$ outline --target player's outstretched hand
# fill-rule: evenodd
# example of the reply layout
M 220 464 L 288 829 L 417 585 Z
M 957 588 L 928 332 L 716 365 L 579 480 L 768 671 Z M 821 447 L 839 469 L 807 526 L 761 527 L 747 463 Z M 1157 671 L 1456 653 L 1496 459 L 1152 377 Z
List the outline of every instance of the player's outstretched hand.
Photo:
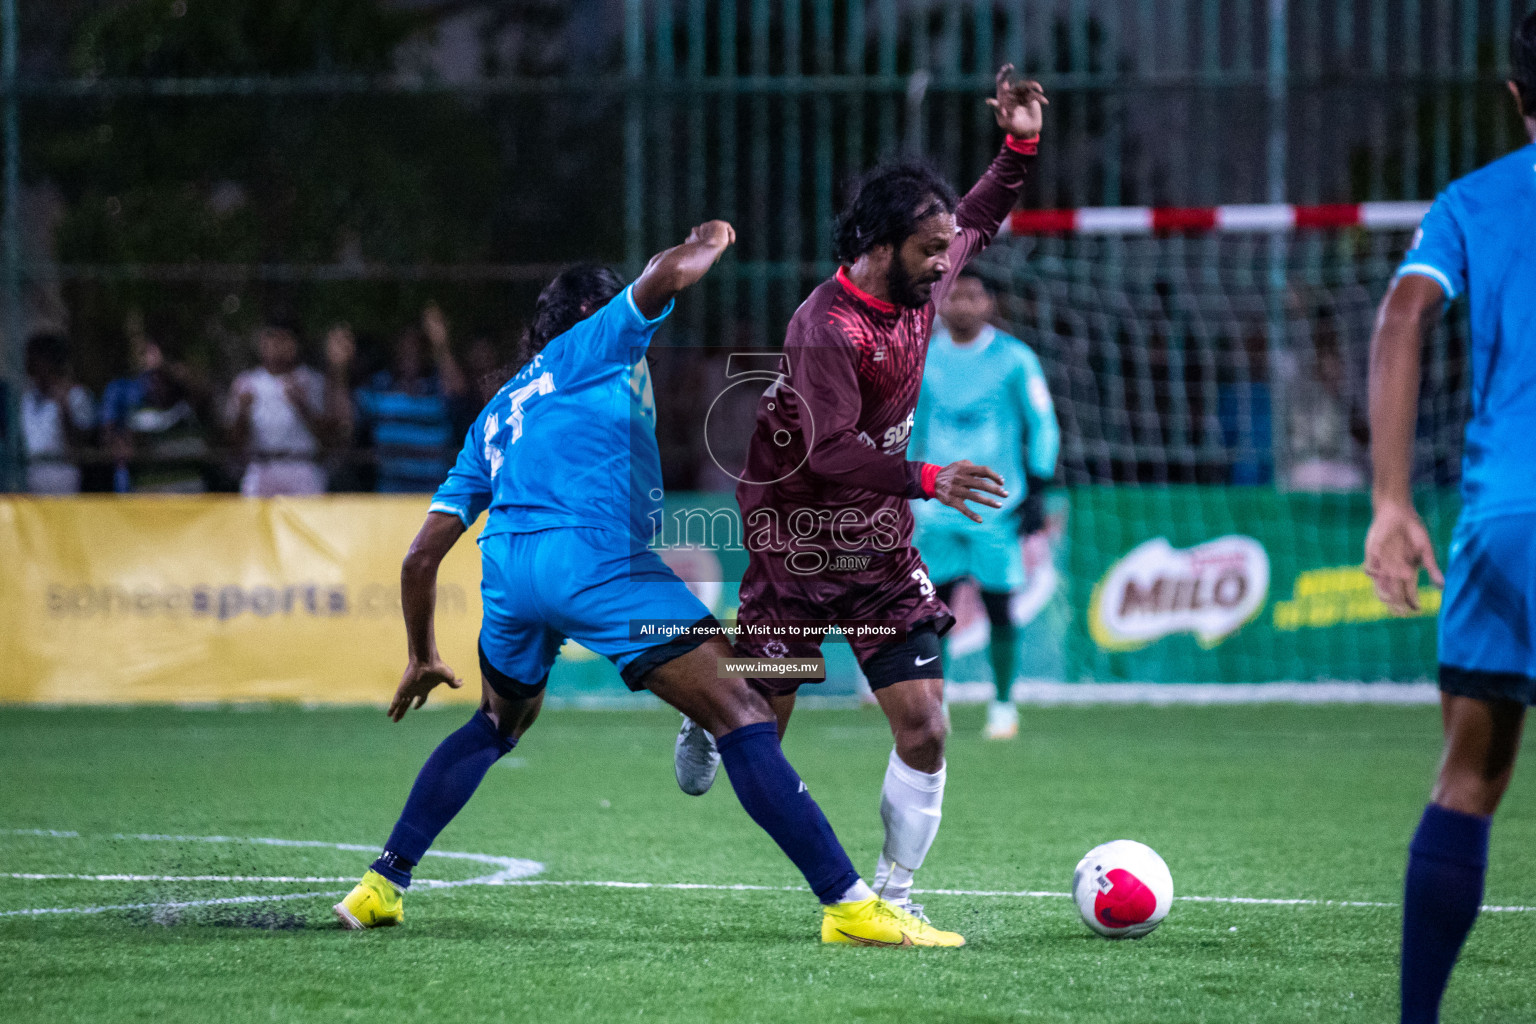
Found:
M 1444 587 L 1444 579 L 1437 563 L 1432 544 L 1422 521 L 1412 506 L 1395 503 L 1384 503 L 1376 510 L 1366 538 L 1364 570 L 1373 580 L 1377 595 L 1395 615 L 1404 615 L 1419 611 L 1418 591 L 1419 570 L 1422 565 L 1436 586 Z
M 676 282 L 678 292 L 695 283 L 705 275 L 730 245 L 734 244 L 736 235 L 733 226 L 724 220 L 711 220 L 694 227 L 683 244 L 660 255 L 660 259 L 672 258 L 676 274 Z
M 631 295 L 642 315 L 649 319 L 656 317 L 679 292 L 696 283 L 704 276 L 736 238 L 734 228 L 724 220 L 711 220 L 693 228 L 685 241 L 653 256 L 645 270 L 635 282 Z
M 462 687 L 463 683 L 448 665 L 439 659 L 424 663 L 413 659 L 409 663 L 388 709 L 388 715 L 394 722 L 399 722 L 409 710 L 418 709 L 424 705 L 431 690 L 441 683 L 446 683 L 452 690 Z
M 982 522 L 981 516 L 966 505 L 968 501 L 996 508 L 1001 507 L 1001 498 L 1006 498 L 1008 494 L 1003 485 L 1003 478 L 988 467 L 976 465 L 967 460 L 960 460 L 942 468 L 936 477 L 934 499 L 960 511 L 975 522 Z
M 735 230 L 729 222 L 722 220 L 710 220 L 693 228 L 685 244 L 702 244 L 713 248 L 719 253 L 735 242 Z
M 1016 138 L 1023 139 L 1032 138 L 1040 133 L 1043 122 L 1043 106 L 1049 103 L 1040 84 L 1032 80 L 1014 80 L 1014 65 L 1006 64 L 996 74 L 996 97 L 987 99 L 986 103 L 993 108 L 999 126 Z

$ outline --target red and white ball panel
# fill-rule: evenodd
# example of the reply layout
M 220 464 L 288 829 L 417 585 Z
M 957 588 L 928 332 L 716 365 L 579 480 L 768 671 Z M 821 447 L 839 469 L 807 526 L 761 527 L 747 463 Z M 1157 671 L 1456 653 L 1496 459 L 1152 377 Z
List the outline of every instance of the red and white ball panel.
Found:
M 1094 847 L 1076 866 L 1073 881 L 1073 895 L 1085 923 L 1098 934 L 1110 938 L 1140 938 L 1155 929 L 1169 911 L 1173 897 L 1173 885 L 1169 869 L 1161 857 L 1147 845 L 1130 840 L 1116 840 Z

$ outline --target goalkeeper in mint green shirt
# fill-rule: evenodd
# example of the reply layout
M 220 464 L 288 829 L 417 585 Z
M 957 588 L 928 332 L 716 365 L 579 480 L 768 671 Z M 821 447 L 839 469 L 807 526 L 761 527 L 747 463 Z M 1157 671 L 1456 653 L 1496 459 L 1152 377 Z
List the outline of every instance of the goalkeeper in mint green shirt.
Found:
M 1003 476 L 1009 495 L 1000 509 L 979 508 L 983 523 L 975 524 L 956 510 L 933 502 L 914 502 L 915 543 L 944 602 L 949 603 L 957 584 L 968 577 L 978 583 L 991 627 L 990 654 L 997 695 L 989 708 L 986 737 L 1007 740 L 1017 734 L 1018 715 L 1009 695 L 1016 668 L 1016 633 L 1009 611 L 1011 593 L 1026 583 L 1019 535 L 1037 532 L 1043 525 L 1042 491 L 1054 475 L 1059 447 L 1059 430 L 1050 393 L 1037 356 L 1026 344 L 989 324 L 995 309 L 992 295 L 977 274 L 964 270 L 938 311 L 941 319 L 931 341 L 907 458 L 944 465 L 963 458 L 992 468 Z

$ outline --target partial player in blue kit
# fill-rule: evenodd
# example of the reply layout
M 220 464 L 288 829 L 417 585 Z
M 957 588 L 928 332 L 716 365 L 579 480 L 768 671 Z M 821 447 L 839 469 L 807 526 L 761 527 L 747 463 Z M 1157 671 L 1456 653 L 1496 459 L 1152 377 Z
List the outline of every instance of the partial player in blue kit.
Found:
M 659 454 L 654 437 L 655 409 L 645 352 L 654 332 L 671 311 L 671 302 L 652 317 L 641 311 L 632 285 L 533 357 L 489 402 L 469 431 L 456 464 L 434 496 L 429 511 L 455 516 L 466 530 L 484 510 L 491 512 L 481 533 L 483 618 L 479 653 L 482 672 L 500 689 L 525 698 L 542 688 L 561 644 L 568 635 L 611 660 L 631 689 L 640 690 L 650 669 L 692 648 L 715 627 L 711 614 L 646 544 L 663 495 Z M 563 276 L 580 293 L 612 294 L 622 283 L 604 267 L 579 267 Z M 696 626 L 673 644 L 657 644 L 658 631 Z
M 425 702 L 433 687 L 463 685 L 437 652 L 433 623 L 437 571 L 444 556 L 483 512 L 488 518 L 480 536 L 484 614 L 479 646 L 483 699 L 472 719 L 440 744 L 421 770 L 383 852 L 334 912 L 345 927 L 359 929 L 399 923 L 412 870 L 450 820 L 463 808 L 493 764 L 512 749 L 538 716 L 552 663 L 566 637 L 609 658 L 632 690 L 647 689 L 718 734 L 721 757 L 741 805 L 800 869 L 823 906 L 822 941 L 888 946 L 964 944 L 959 935 L 943 932 L 876 897 L 853 867 L 819 808 L 780 750 L 775 717 L 766 700 L 738 677 L 717 679 L 720 660 L 732 658 L 730 645 L 706 608 L 646 545 L 663 495 L 646 350 L 677 293 L 700 280 L 736 237 L 729 223 L 714 221 L 696 227 L 684 243 L 658 254 L 629 288 L 608 268 L 581 265 L 561 273 L 540 295 L 526 341 L 533 355 L 494 396 L 469 430 L 457 462 L 438 492 L 402 566 L 402 599 L 410 660 L 388 710 L 395 722 Z
M 1403 1022 L 1435 1022 L 1450 972 L 1481 907 L 1491 819 L 1511 779 L 1527 707 L 1536 700 L 1536 460 L 1529 449 L 1536 432 L 1536 13 L 1519 26 L 1512 47 L 1513 68 L 1508 85 L 1532 144 L 1450 184 L 1427 213 L 1379 313 L 1370 357 L 1374 516 L 1367 539 L 1365 565 L 1382 600 L 1399 613 L 1417 609 L 1419 567 L 1445 588 L 1438 629 L 1445 750 L 1431 799 L 1409 848 L 1400 983 Z M 1471 323 L 1472 398 L 1463 459 L 1462 508 L 1449 551 L 1448 573 L 1442 581 L 1429 536 L 1412 503 L 1411 475 L 1423 332 L 1462 294 L 1468 299 Z

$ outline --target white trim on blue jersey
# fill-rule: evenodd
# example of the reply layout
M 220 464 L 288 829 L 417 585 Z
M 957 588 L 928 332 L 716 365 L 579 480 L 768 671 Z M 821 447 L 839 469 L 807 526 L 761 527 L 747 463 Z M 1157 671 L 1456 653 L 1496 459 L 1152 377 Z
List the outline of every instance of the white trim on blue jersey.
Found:
M 1447 301 L 1453 300 L 1459 294 L 1446 273 L 1429 264 L 1421 262 L 1405 263 L 1398 269 L 1394 277 L 1400 277 L 1413 274 L 1429 277 L 1438 283 L 1444 292 Z

